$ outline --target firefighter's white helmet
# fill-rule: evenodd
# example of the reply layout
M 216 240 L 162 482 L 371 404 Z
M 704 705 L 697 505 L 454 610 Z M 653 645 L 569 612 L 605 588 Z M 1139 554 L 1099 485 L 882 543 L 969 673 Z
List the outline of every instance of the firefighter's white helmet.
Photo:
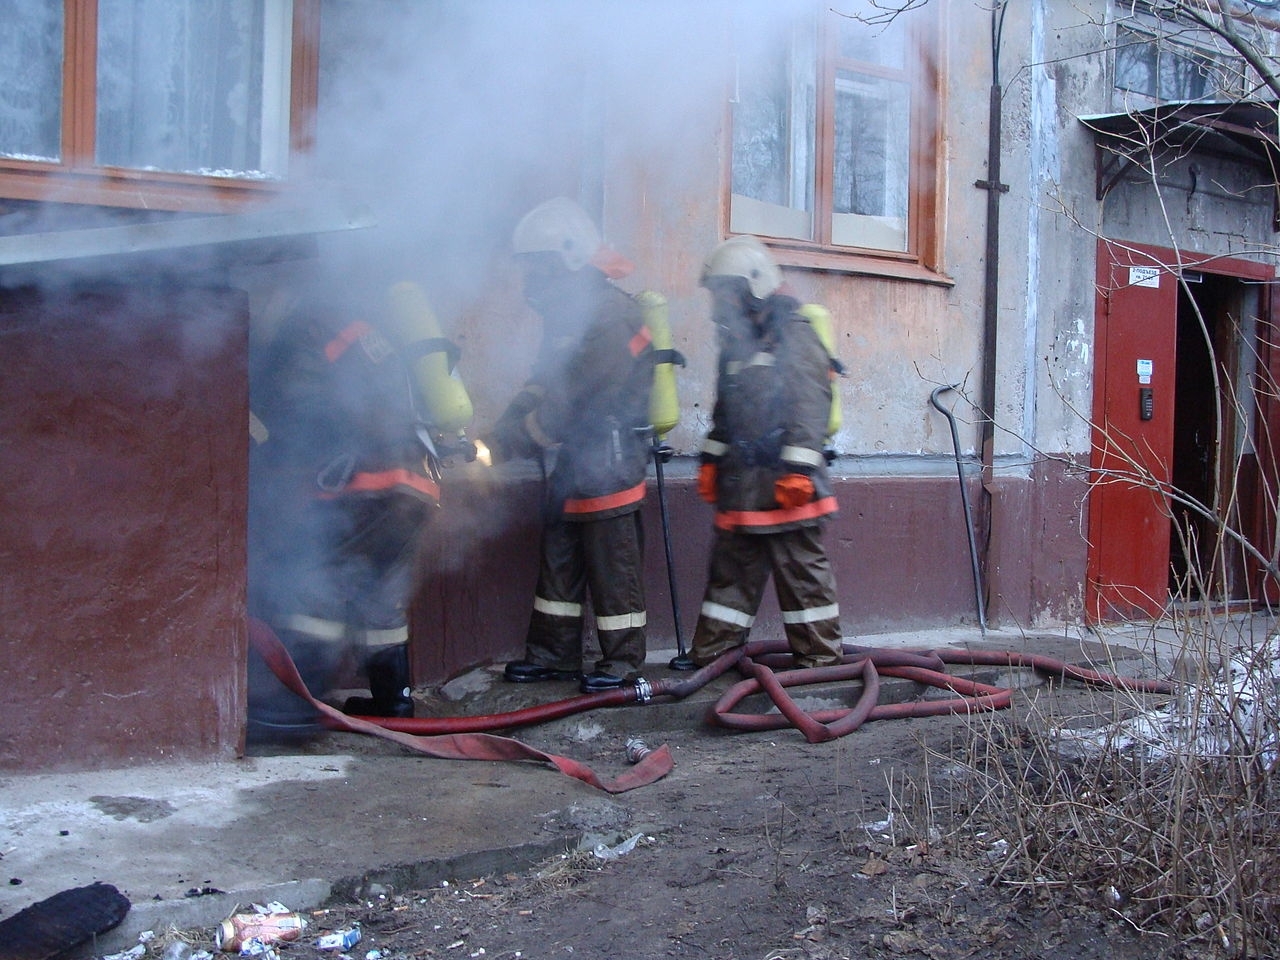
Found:
M 558 253 L 569 270 L 576 271 L 588 264 L 601 248 L 602 240 L 598 230 L 588 214 L 575 202 L 565 197 L 557 197 L 540 204 L 524 216 L 514 228 L 512 243 L 515 254 Z
M 750 293 L 758 299 L 765 299 L 776 291 L 783 283 L 781 271 L 763 244 L 753 236 L 736 236 L 723 241 L 705 259 L 700 281 L 704 286 L 709 279 L 716 277 L 737 277 L 746 280 Z

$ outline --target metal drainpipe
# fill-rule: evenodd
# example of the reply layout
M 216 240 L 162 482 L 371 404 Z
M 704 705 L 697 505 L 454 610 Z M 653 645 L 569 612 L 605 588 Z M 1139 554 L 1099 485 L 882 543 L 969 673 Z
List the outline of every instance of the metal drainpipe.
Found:
M 984 539 L 983 564 L 985 568 L 989 549 L 992 506 L 991 488 L 994 458 L 994 411 L 997 373 L 996 356 L 998 324 L 999 240 L 1000 196 L 1010 188 L 1000 180 L 1000 158 L 1002 93 L 999 64 L 1002 32 L 1007 0 L 1003 0 L 992 7 L 992 82 L 989 97 L 988 179 L 975 181 L 976 188 L 987 190 L 983 316 L 981 419 L 980 445 L 984 490 L 986 495 L 988 536 Z

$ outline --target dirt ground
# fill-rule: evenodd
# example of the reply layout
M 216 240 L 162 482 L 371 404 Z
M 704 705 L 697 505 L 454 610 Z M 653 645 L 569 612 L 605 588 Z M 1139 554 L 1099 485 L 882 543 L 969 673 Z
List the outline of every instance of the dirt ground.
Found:
M 576 805 L 549 818 L 548 831 L 578 830 L 598 838 L 598 846 L 557 857 L 524 872 L 462 879 L 421 891 L 370 884 L 312 914 L 307 940 L 283 947 L 284 960 L 335 956 L 315 949 L 315 935 L 358 926 L 363 938 L 348 955 L 393 960 L 403 957 L 716 957 L 721 960 L 884 956 L 1011 959 L 1027 957 L 1206 957 L 1215 955 L 1207 941 L 1176 943 L 1163 934 L 1139 932 L 1092 890 L 1032 890 L 1005 869 L 1010 838 L 996 836 L 966 815 L 964 753 L 975 738 L 1043 723 L 1044 711 L 1082 723 L 1115 712 L 1114 697 L 1073 686 L 1035 684 L 1017 694 L 1013 708 L 981 718 L 941 717 L 872 722 L 840 740 L 810 745 L 794 730 L 755 733 L 645 728 L 649 713 L 571 718 L 518 732 L 527 743 L 614 770 L 627 735 L 672 748 L 676 770 L 654 785 Z M 467 700 L 468 711 L 500 712 L 513 706 L 511 687 L 500 684 Z M 427 709 L 450 712 L 442 700 Z
M 604 794 L 554 815 L 546 830 L 576 829 L 599 837 L 599 846 L 557 857 L 524 872 L 460 879 L 428 889 L 399 889 L 372 883 L 312 914 L 307 940 L 281 948 L 282 960 L 335 957 L 315 949 L 315 935 L 358 926 L 363 937 L 348 955 L 369 960 L 430 957 L 539 958 L 850 958 L 880 956 L 943 958 L 1195 958 L 1216 956 L 1210 939 L 1179 942 L 1164 934 L 1142 933 L 1108 904 L 1100 890 L 1061 887 L 1033 890 L 1005 866 L 1010 842 L 967 814 L 964 760 L 975 739 L 1043 723 L 1046 702 L 1056 718 L 1104 719 L 1115 711 L 1115 697 L 1074 686 L 1037 683 L 1017 692 L 1012 709 L 978 719 L 952 716 L 874 722 L 837 741 L 810 745 L 794 730 L 743 734 L 702 726 L 697 729 L 644 729 L 645 711 L 628 716 L 626 732 L 590 714 L 524 730 L 516 735 L 538 748 L 575 757 L 601 769 L 614 769 L 628 735 L 671 746 L 677 767 L 666 779 L 616 797 Z M 510 686 L 499 684 L 467 704 L 471 711 L 510 709 Z

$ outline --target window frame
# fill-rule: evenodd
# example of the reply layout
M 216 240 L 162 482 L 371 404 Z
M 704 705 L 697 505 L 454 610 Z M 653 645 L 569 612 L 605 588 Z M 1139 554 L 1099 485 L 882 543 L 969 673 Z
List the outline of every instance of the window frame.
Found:
M 1249 58 L 1229 48 L 1210 30 L 1193 21 L 1165 13 L 1144 0 L 1131 0 L 1129 11 L 1117 15 L 1109 24 L 1109 56 L 1107 65 L 1112 107 L 1116 110 L 1140 110 L 1172 103 L 1193 102 L 1225 102 L 1248 99 L 1261 82 Z M 1214 88 L 1211 94 L 1195 98 L 1169 97 L 1160 88 L 1159 62 L 1164 55 L 1206 67 L 1207 78 Z M 1156 92 L 1154 96 L 1120 86 L 1119 61 L 1122 49 L 1139 44 L 1155 48 Z M 1254 6 L 1247 14 L 1233 15 L 1237 30 L 1255 32 L 1244 41 L 1256 49 L 1260 56 L 1273 57 L 1280 48 L 1280 12 Z M 1267 39 L 1267 43 L 1258 43 L 1258 34 Z M 1231 82 L 1218 83 L 1225 77 Z
M 1186 42 L 1160 35 L 1150 28 L 1117 22 L 1111 67 L 1113 98 L 1122 106 L 1137 105 L 1139 109 L 1171 102 L 1205 102 L 1220 99 L 1215 96 L 1191 95 L 1190 91 L 1168 91 L 1160 88 L 1164 77 L 1161 68 L 1165 59 L 1191 64 L 1204 78 L 1206 88 L 1212 84 L 1213 59 L 1208 51 Z M 1128 77 L 1122 76 L 1121 65 L 1122 55 L 1139 50 L 1153 52 L 1151 80 L 1155 87 L 1154 92 L 1145 92 L 1122 84 L 1128 82 Z
M 782 265 L 809 269 L 915 280 L 951 286 L 954 281 L 943 273 L 942 255 L 944 247 L 942 204 L 945 165 L 939 155 L 945 139 L 944 28 L 945 11 L 931 5 L 930 16 L 914 16 L 905 25 L 909 49 L 918 52 L 901 71 L 839 56 L 839 15 L 825 4 L 815 7 L 818 59 L 817 68 L 814 193 L 814 241 L 758 235 Z M 909 121 L 912 143 L 908 164 L 909 186 L 906 251 L 836 245 L 831 241 L 834 215 L 835 121 L 837 78 L 843 72 L 907 80 L 913 104 Z M 722 231 L 725 236 L 735 235 L 731 225 L 733 194 L 733 111 L 731 102 L 726 104 L 725 125 L 727 148 L 724 152 L 722 183 Z
M 283 192 L 289 180 L 297 180 L 296 159 L 310 150 L 314 137 L 314 120 L 318 94 L 320 0 L 292 0 L 292 35 L 288 131 L 291 171 L 287 179 L 227 177 L 96 165 L 95 156 L 96 141 L 98 0 L 64 0 L 64 24 L 60 148 L 58 160 L 35 160 L 0 157 L 0 199 L 48 201 L 140 209 L 188 212 L 231 212 Z

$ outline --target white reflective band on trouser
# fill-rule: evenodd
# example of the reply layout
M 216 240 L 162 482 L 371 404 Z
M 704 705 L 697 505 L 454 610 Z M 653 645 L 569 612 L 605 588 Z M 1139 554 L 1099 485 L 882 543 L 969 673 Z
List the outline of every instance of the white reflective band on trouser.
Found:
M 596 616 L 597 629 L 601 631 L 614 631 L 642 627 L 647 624 L 647 611 L 641 611 L 632 613 L 610 616 Z
M 747 614 L 724 605 L 711 602 L 703 602 L 701 609 L 702 616 L 747 629 L 753 625 L 756 616 Z
M 784 624 L 799 624 L 819 622 L 834 619 L 839 616 L 839 604 L 830 604 L 825 606 L 795 611 L 789 611 L 785 610 L 781 612 L 781 617 Z
M 367 629 L 362 632 L 366 647 L 381 647 L 406 644 L 409 640 L 409 632 L 408 625 L 394 628 L 380 629 Z
M 795 446 L 784 446 L 780 453 L 780 458 L 785 462 L 793 463 L 810 466 L 818 466 L 823 463 L 825 459 L 822 452 Z
M 249 434 L 256 444 L 261 444 L 266 442 L 269 438 L 269 430 L 260 418 L 250 409 L 249 416 Z
M 578 603 L 552 601 L 535 595 L 533 607 L 535 611 L 552 616 L 580 618 L 583 610 L 582 605 Z
M 773 354 L 766 352 L 757 352 L 746 361 L 731 361 L 726 364 L 726 372 L 732 375 L 736 375 L 744 369 L 755 366 L 766 367 L 776 366 L 776 358 Z
M 347 634 L 347 625 L 343 622 L 318 618 L 300 614 L 293 614 L 286 619 L 285 625 L 289 630 L 307 635 L 314 638 L 329 641 L 342 640 Z
M 704 441 L 701 448 L 701 452 L 717 457 L 725 455 L 729 449 L 728 445 L 722 441 L 714 440 L 708 437 Z

